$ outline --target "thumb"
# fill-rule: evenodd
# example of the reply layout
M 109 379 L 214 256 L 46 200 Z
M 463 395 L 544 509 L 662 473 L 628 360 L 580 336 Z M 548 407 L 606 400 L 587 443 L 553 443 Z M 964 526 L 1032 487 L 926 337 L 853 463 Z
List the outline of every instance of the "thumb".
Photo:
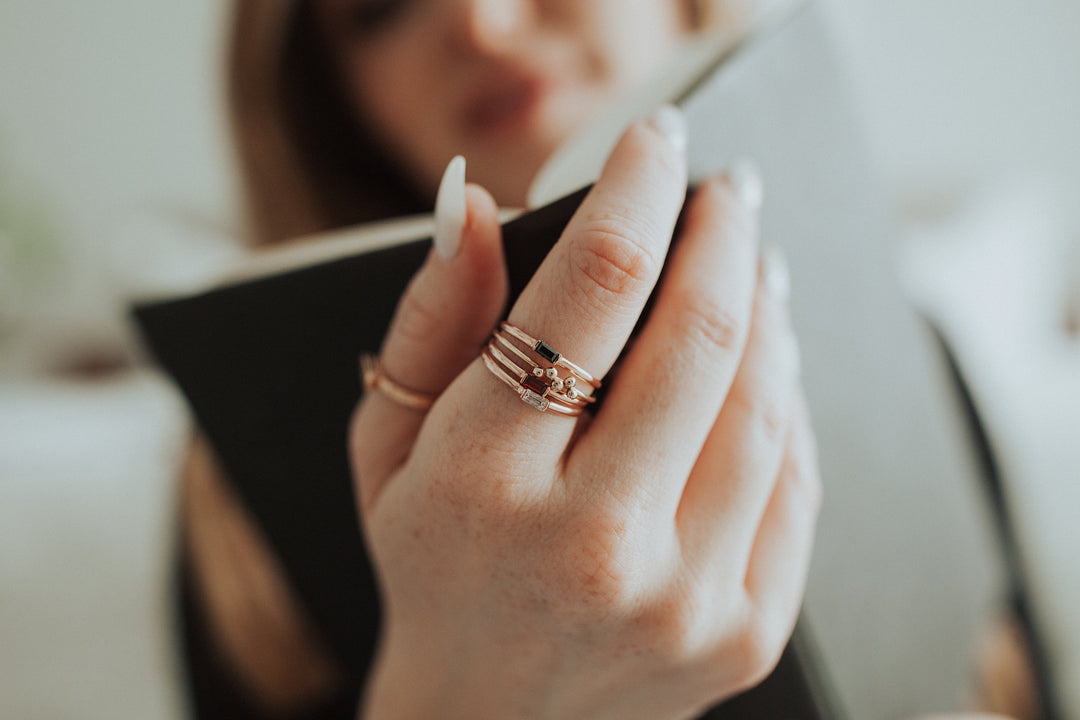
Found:
M 503 310 L 506 300 L 507 284 L 496 204 L 489 193 L 477 185 L 465 185 L 465 161 L 460 156 L 450 162 L 441 184 L 436 205 L 436 236 L 433 250 L 402 296 L 381 351 L 381 373 L 395 384 L 415 392 L 437 397 L 477 356 Z M 426 412 L 400 404 L 378 389 L 366 392 L 354 415 L 350 433 L 350 452 L 361 510 L 365 512 L 380 493 L 388 478 L 407 458 Z

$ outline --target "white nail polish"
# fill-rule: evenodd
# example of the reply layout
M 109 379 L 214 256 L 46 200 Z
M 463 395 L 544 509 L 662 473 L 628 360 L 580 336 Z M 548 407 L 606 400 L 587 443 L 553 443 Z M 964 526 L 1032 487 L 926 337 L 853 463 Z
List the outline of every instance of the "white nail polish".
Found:
M 756 162 L 748 159 L 743 159 L 733 163 L 730 167 L 727 174 L 730 182 L 741 202 L 749 209 L 756 212 L 762 207 L 764 196 L 763 182 L 760 170 Z
M 786 256 L 778 246 L 772 243 L 766 243 L 761 250 L 761 260 L 765 286 L 768 291 L 785 302 L 790 298 L 791 288 L 790 272 Z
M 685 152 L 687 147 L 688 133 L 686 118 L 682 110 L 673 105 L 666 104 L 657 108 L 648 119 L 649 124 L 664 136 L 674 148 L 680 152 Z
M 442 259 L 448 261 L 455 257 L 459 249 L 466 220 L 465 180 L 466 162 L 463 156 L 456 156 L 450 161 L 441 180 L 436 199 L 434 217 L 435 221 L 434 244 L 435 250 Z

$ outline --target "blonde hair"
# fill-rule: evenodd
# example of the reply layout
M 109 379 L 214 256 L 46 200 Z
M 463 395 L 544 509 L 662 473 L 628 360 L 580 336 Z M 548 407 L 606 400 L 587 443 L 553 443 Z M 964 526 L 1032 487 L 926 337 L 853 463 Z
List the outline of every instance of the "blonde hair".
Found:
M 316 28 L 310 0 L 235 0 L 228 58 L 227 105 L 243 189 L 249 233 L 254 244 L 266 244 L 347 225 L 427 210 L 430 203 L 362 128 L 345 103 L 336 68 Z M 722 26 L 736 21 L 733 0 L 687 0 L 692 24 L 699 28 Z

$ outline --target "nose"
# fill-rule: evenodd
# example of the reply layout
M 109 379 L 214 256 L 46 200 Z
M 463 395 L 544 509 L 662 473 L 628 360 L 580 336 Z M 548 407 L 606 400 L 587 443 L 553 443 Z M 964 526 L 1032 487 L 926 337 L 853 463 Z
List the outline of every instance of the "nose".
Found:
M 449 15 L 450 39 L 456 46 L 473 52 L 494 53 L 505 50 L 532 15 L 532 0 L 442 0 Z

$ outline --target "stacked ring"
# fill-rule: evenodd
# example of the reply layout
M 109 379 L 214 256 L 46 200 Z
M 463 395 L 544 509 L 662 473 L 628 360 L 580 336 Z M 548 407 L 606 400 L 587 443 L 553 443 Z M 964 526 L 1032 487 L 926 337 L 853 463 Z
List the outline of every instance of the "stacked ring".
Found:
M 505 333 L 517 339 L 531 348 L 538 355 L 552 365 L 564 367 L 579 378 L 589 384 L 595 389 L 600 388 L 600 381 L 584 370 L 564 357 L 545 342 L 532 337 L 520 329 L 506 322 L 502 322 L 496 334 Z
M 579 415 L 587 405 L 596 401 L 593 394 L 600 386 L 600 382 L 589 373 L 565 358 L 546 343 L 533 337 L 516 327 L 504 322 L 493 334 L 482 355 L 485 365 L 492 374 L 515 390 L 522 401 L 541 412 L 550 411 L 569 416 Z M 530 351 L 536 358 L 530 357 Z

